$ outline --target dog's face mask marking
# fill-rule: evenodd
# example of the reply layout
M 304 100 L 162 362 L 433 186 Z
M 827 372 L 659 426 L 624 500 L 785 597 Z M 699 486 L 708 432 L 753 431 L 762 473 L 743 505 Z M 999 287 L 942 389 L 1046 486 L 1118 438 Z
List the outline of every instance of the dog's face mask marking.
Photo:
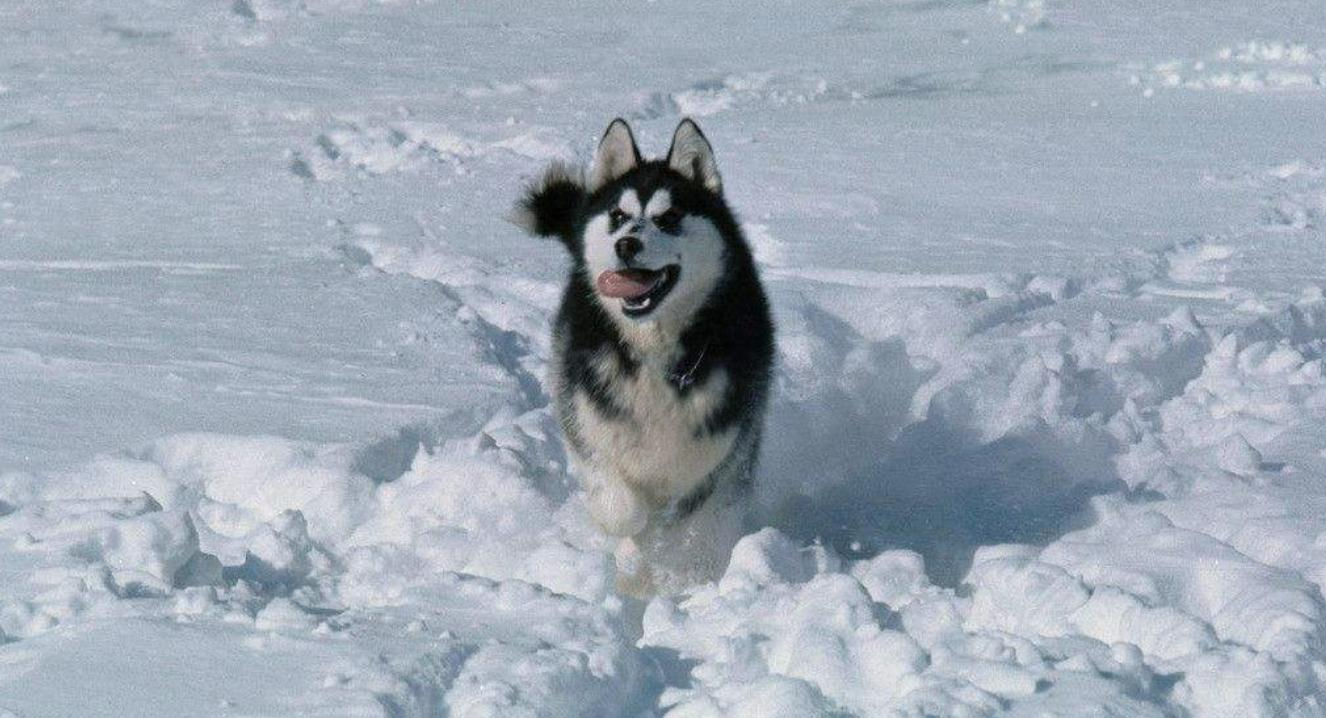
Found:
M 642 168 L 639 153 L 625 123 L 619 121 L 610 126 L 597 150 L 588 188 L 595 197 L 582 237 L 583 263 L 599 302 L 611 316 L 631 325 L 675 326 L 688 320 L 723 276 L 725 261 L 724 239 L 716 226 L 704 212 L 703 193 L 716 193 L 722 189 L 710 147 L 693 123 L 685 122 L 676 131 L 665 169 L 655 166 Z

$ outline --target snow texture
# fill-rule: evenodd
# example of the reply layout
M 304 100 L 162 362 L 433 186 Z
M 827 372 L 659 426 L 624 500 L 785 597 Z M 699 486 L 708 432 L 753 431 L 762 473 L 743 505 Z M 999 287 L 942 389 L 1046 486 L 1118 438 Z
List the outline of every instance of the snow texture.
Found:
M 1326 702 L 1326 31 L 1320 1 L 1099 3 L 1023 0 L 838 3 L 447 3 L 424 0 L 99 1 L 0 5 L 0 716 L 1105 716 L 1326 716 Z M 520 189 L 552 161 L 583 162 L 608 120 L 621 114 L 656 151 L 683 114 L 700 118 L 765 276 L 780 330 L 777 375 L 758 490 L 758 527 L 738 544 L 722 580 L 643 603 L 615 595 L 611 544 L 592 529 L 544 394 L 549 326 L 566 266 L 559 247 L 530 240 L 505 220 Z

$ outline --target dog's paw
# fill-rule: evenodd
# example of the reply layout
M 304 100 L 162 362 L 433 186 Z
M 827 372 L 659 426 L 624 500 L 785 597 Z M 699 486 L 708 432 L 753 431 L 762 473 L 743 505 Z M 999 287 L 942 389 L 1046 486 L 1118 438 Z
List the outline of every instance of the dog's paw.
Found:
M 616 571 L 615 583 L 617 592 L 624 595 L 645 599 L 652 597 L 656 592 L 650 567 L 635 541 L 630 538 L 624 538 L 618 544 L 614 552 Z
M 613 536 L 626 537 L 633 536 L 643 531 L 648 521 L 648 509 L 643 500 L 633 489 L 619 482 L 608 480 L 591 487 L 588 492 L 587 503 L 591 518 L 606 533 Z

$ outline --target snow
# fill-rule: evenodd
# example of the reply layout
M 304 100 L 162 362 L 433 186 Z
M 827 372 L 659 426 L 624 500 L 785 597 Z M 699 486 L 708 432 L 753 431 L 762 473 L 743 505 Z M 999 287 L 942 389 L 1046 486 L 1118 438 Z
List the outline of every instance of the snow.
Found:
M 1315 0 L 1271 4 L 949 2 L 528 4 L 357 0 L 248 0 L 214 3 L 104 0 L 0 6 L 0 716 L 350 715 L 560 715 L 1326 716 L 1326 223 L 1326 23 Z M 533 242 L 505 220 L 518 190 L 550 160 L 582 161 L 611 117 L 627 116 L 647 152 L 658 153 L 683 113 L 700 118 L 762 269 L 780 328 L 778 367 L 753 526 L 719 581 L 644 603 L 615 595 L 612 544 L 592 529 L 544 394 L 549 325 L 566 264 L 557 245 Z

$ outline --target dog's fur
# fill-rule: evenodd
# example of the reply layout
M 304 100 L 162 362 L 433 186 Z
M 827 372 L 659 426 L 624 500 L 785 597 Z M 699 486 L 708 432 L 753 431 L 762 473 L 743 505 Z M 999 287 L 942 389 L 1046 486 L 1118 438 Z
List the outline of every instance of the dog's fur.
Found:
M 561 239 L 573 261 L 553 331 L 553 358 L 549 382 L 556 411 L 581 474 L 591 517 L 606 533 L 622 538 L 617 551 L 620 588 L 637 595 L 674 591 L 720 574 L 743 527 L 758 451 L 774 352 L 772 319 L 749 248 L 724 197 L 712 149 L 696 124 L 687 118 L 678 125 L 666 160 L 643 161 L 627 123 L 618 118 L 606 130 L 587 175 L 563 164 L 553 164 L 517 204 L 516 222 L 533 234 Z M 605 296 L 595 279 L 629 267 L 659 271 L 646 298 L 622 299 Z M 620 244 L 627 235 L 638 241 L 638 254 L 622 258 Z

